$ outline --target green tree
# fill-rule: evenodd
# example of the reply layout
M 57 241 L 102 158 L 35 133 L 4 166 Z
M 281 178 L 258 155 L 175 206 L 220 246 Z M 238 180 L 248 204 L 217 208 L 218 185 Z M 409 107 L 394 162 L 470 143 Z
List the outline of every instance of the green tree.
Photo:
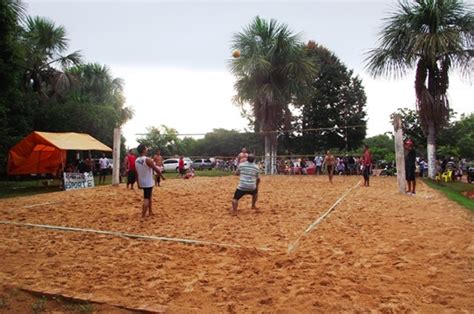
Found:
M 374 160 L 378 161 L 382 160 L 387 161 L 395 161 L 395 155 L 394 140 L 386 134 L 381 134 L 379 135 L 373 136 L 365 139 L 363 143 L 369 145 L 371 151 L 373 155 Z
M 138 138 L 137 141 L 138 143 L 143 144 L 150 148 L 150 153 L 154 154 L 158 148 L 163 156 L 170 156 L 184 154 L 181 150 L 181 141 L 178 136 L 178 133 L 176 129 L 161 125 L 159 128 L 155 127 L 151 127 L 147 128 L 147 134 L 143 137 Z
M 438 155 L 441 157 L 453 156 L 463 158 L 474 159 L 474 113 L 461 116 L 460 120 L 454 122 L 440 133 Z
M 19 24 L 25 17 L 25 10 L 23 5 L 20 1 L 10 0 L 0 1 L 0 175 L 6 174 L 6 167 L 8 151 L 25 133 L 31 130 L 30 110 L 21 92 L 23 69 L 19 66 L 23 59 L 23 54 L 20 37 L 21 31 Z
M 261 156 L 263 152 L 261 148 L 262 144 L 259 135 L 254 133 L 242 133 L 235 130 L 215 129 L 213 131 L 206 134 L 204 138 L 196 141 L 196 145 L 194 149 L 191 153 L 191 155 L 198 156 L 224 156 L 235 157 L 240 152 L 242 147 L 246 147 L 248 151 Z
M 24 27 L 23 38 L 25 54 L 25 60 L 23 66 L 25 68 L 24 81 L 26 89 L 36 92 L 44 98 L 48 98 L 69 89 L 72 83 L 71 78 L 64 70 L 73 65 L 81 64 L 81 54 L 77 51 L 69 54 L 65 54 L 68 48 L 68 43 L 69 39 L 66 36 L 66 32 L 63 26 L 56 26 L 54 22 L 42 17 L 28 17 Z
M 267 21 L 257 16 L 252 23 L 241 32 L 233 35 L 232 49 L 240 50 L 241 56 L 231 61 L 231 70 L 236 78 L 235 88 L 237 92 L 235 99 L 239 105 L 250 104 L 251 112 L 255 119 L 255 129 L 264 133 L 265 142 L 266 168 L 266 173 L 274 173 L 276 164 L 277 132 L 281 126 L 285 117 L 290 115 L 288 104 L 292 103 L 295 97 L 299 94 L 308 86 L 307 82 L 315 74 L 315 66 L 308 57 L 305 48 L 299 40 L 298 35 L 293 34 L 287 26 L 274 20 Z
M 366 135 L 365 107 L 366 103 L 366 95 L 360 79 L 350 70 L 329 50 L 310 41 L 308 45 L 309 54 L 319 69 L 319 72 L 313 79 L 310 97 L 301 106 L 302 152 L 310 152 L 332 148 L 348 151 L 360 147 Z M 318 131 L 313 130 L 319 128 L 328 128 Z M 347 126 L 358 126 L 353 128 Z
M 410 1 L 404 0 L 399 2 L 398 11 L 391 15 L 380 34 L 380 44 L 378 48 L 371 50 L 366 60 L 369 71 L 375 76 L 386 75 L 404 75 L 408 69 L 416 67 L 415 87 L 417 102 L 417 108 L 423 130 L 427 137 L 428 172 L 430 177 L 434 179 L 436 172 L 435 168 L 436 138 L 440 129 L 447 123 L 449 111 L 449 104 L 447 96 L 448 82 L 448 72 L 453 66 L 469 74 L 472 68 L 474 16 L 471 8 L 461 0 L 426 0 Z
M 123 95 L 123 82 L 121 79 L 113 78 L 108 68 L 97 64 L 83 64 L 66 70 L 66 74 L 72 78 L 74 82 L 73 86 L 59 98 L 51 99 L 48 100 L 48 106 L 46 106 L 36 113 L 38 122 L 35 124 L 40 130 L 56 132 L 80 132 L 89 134 L 95 137 L 109 146 L 113 146 L 113 129 L 120 126 L 133 116 L 133 110 L 128 107 L 124 107 L 125 99 Z
M 421 126 L 420 118 L 416 110 L 411 109 L 407 108 L 398 108 L 395 114 L 399 114 L 401 118 L 404 137 L 404 139 L 412 139 L 414 143 L 417 150 L 420 151 L 425 149 L 427 140 L 425 134 L 424 136 L 423 130 Z

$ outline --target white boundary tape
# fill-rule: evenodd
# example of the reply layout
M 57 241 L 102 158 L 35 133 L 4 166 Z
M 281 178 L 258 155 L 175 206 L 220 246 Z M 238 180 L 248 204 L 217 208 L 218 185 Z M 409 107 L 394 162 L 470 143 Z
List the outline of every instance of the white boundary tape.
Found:
M 162 241 L 175 242 L 198 245 L 205 245 L 223 247 L 239 249 L 254 249 L 262 251 L 272 251 L 272 249 L 263 247 L 250 247 L 233 244 L 219 243 L 210 241 L 179 238 L 164 237 L 158 236 L 151 236 L 140 234 L 124 233 L 120 232 L 89 229 L 70 227 L 47 225 L 26 223 L 22 223 L 11 221 L 0 221 L 0 224 L 8 225 L 12 225 L 26 227 L 32 227 L 55 230 L 80 232 L 87 233 L 91 233 L 102 234 L 120 237 L 125 237 L 137 239 L 141 239 Z
M 330 208 L 319 217 L 312 223 L 300 234 L 296 240 L 289 244 L 287 253 L 291 253 L 297 246 L 299 242 L 302 237 L 308 234 L 318 225 L 322 222 L 324 218 L 328 216 L 345 197 L 355 188 L 360 185 L 361 181 L 360 181 L 346 191 Z
M 63 201 L 55 201 L 53 202 L 47 202 L 43 203 L 35 204 L 24 206 L 21 208 L 30 208 L 46 205 L 61 203 L 63 203 Z

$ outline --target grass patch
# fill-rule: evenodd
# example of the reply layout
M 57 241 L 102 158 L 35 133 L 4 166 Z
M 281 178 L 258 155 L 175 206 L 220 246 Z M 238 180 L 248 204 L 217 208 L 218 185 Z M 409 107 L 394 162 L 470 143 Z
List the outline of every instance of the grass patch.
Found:
M 0 309 L 4 309 L 9 307 L 8 301 L 6 299 L 2 298 L 0 298 Z
M 0 198 L 5 198 L 21 196 L 26 196 L 47 193 L 55 192 L 59 191 L 59 180 L 48 181 L 50 180 L 28 180 L 26 181 L 0 181 Z M 43 184 L 47 182 L 48 185 Z
M 40 313 L 45 311 L 46 309 L 46 303 L 48 300 L 45 296 L 41 296 L 37 301 L 32 304 L 32 309 L 34 313 Z
M 63 305 L 64 309 L 64 310 L 72 312 L 81 313 L 92 313 L 94 310 L 93 305 L 88 302 L 74 302 L 76 303 L 71 303 L 65 304 Z
M 462 192 L 473 191 L 474 189 L 474 185 L 457 181 L 455 182 L 436 182 L 429 179 L 422 179 L 430 187 L 440 191 L 444 194 L 450 199 L 454 201 L 468 209 L 474 211 L 474 201 L 463 195 Z

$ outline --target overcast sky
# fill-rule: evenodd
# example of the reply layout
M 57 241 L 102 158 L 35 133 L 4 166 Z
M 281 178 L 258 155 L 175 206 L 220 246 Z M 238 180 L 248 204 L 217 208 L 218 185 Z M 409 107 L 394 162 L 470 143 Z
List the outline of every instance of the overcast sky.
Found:
M 333 51 L 345 65 L 362 78 L 367 96 L 368 132 L 370 136 L 390 131 L 389 115 L 400 107 L 414 108 L 413 73 L 401 80 L 373 79 L 364 71 L 363 61 L 365 52 L 376 46 L 377 34 L 384 19 L 395 7 L 396 2 L 391 0 L 365 1 L 348 0 L 342 1 L 319 0 L 309 1 L 200 1 L 196 0 L 180 1 L 89 1 L 68 0 L 56 1 L 26 0 L 28 14 L 47 17 L 66 28 L 71 51 L 81 50 L 85 61 L 106 64 L 111 68 L 113 75 L 124 79 L 127 104 L 135 109 L 135 117 L 123 127 L 128 146 L 135 145 L 136 134 L 145 132 L 147 127 L 164 125 L 175 128 L 181 133 L 204 133 L 216 128 L 222 128 L 243 130 L 247 125 L 246 120 L 241 118 L 239 109 L 232 104 L 233 88 L 233 78 L 228 69 L 227 65 L 231 57 L 230 45 L 233 34 L 240 31 L 258 15 L 266 19 L 273 18 L 288 25 L 295 33 L 300 33 L 302 41 L 314 40 Z M 450 84 L 449 95 L 453 109 L 460 114 L 473 112 L 473 95 L 472 82 L 453 73 Z

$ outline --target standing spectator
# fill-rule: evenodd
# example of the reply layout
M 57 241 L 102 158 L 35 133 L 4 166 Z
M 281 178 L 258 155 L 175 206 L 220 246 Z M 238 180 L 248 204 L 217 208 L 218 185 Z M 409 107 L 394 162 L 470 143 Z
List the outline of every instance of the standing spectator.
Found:
M 446 167 L 448 162 L 448 158 L 446 157 L 445 157 L 442 162 L 441 165 L 441 171 L 442 173 L 446 171 Z
M 95 167 L 93 159 L 91 158 L 90 151 L 89 154 L 85 161 L 86 169 L 87 172 L 90 172 L 94 173 L 94 169 Z
M 419 163 L 420 173 L 420 177 L 424 177 L 424 174 L 427 168 L 427 165 L 424 159 L 422 158 L 420 158 Z
M 352 155 L 348 157 L 348 163 L 347 161 L 348 165 L 348 173 L 349 175 L 353 175 L 355 172 L 355 160 L 353 156 Z
M 343 175 L 345 171 L 345 165 L 343 159 L 340 159 L 336 166 L 336 173 L 339 175 Z
M 336 160 L 333 154 L 331 154 L 330 150 L 328 150 L 324 159 L 323 163 L 326 167 L 328 173 L 329 181 L 331 184 L 333 183 L 332 178 L 333 180 L 334 169 L 335 171 L 334 167 L 336 162 Z
M 247 161 L 248 155 L 247 150 L 244 146 L 241 151 L 238 155 L 237 158 L 237 162 L 236 166 L 237 166 L 241 163 Z
M 185 174 L 185 169 L 184 156 L 181 155 L 179 158 L 178 165 L 179 176 L 184 176 Z
M 140 144 L 137 149 L 140 157 L 136 158 L 135 164 L 136 168 L 137 179 L 138 187 L 143 188 L 144 194 L 144 201 L 142 207 L 142 213 L 141 218 L 143 219 L 147 216 L 153 216 L 152 207 L 152 191 L 155 184 L 153 176 L 153 171 L 156 171 L 157 173 L 161 173 L 161 171 L 154 163 L 152 159 L 147 157 L 148 148 L 144 144 Z
M 323 158 L 321 156 L 317 155 L 316 155 L 314 159 L 314 161 L 316 168 L 316 174 L 322 174 L 322 168 Z
M 355 173 L 356 175 L 360 175 L 361 173 L 361 159 L 357 157 L 354 157 L 355 167 Z
M 301 174 L 306 175 L 307 175 L 307 163 L 305 158 L 303 157 L 302 156 L 300 163 L 301 170 Z
M 156 166 L 162 171 L 163 171 L 163 158 L 159 149 L 157 149 L 155 154 L 153 158 L 154 161 Z M 159 186 L 160 186 L 161 179 L 162 175 L 160 172 L 160 174 L 156 173 L 156 185 Z
M 409 138 L 405 143 L 405 166 L 406 178 L 408 186 L 407 196 L 408 195 L 415 195 L 416 183 L 415 171 L 416 169 L 416 150 L 415 152 L 413 141 Z
M 132 190 L 134 189 L 134 184 L 136 180 L 136 171 L 135 162 L 137 157 L 135 156 L 134 152 L 131 148 L 125 158 L 125 168 L 127 176 L 127 184 L 126 186 L 128 189 L 129 185 Z
M 86 162 L 85 164 L 84 160 L 80 159 L 79 158 L 77 167 L 79 172 L 80 173 L 84 174 L 83 173 L 87 172 Z
M 105 154 L 102 154 L 102 158 L 99 159 L 100 171 L 99 184 L 104 183 L 105 183 L 105 181 L 109 166 L 109 162 L 108 158 L 105 157 Z
M 369 180 L 371 171 L 372 161 L 372 155 L 369 149 L 369 145 L 365 145 L 363 156 L 361 157 L 362 161 L 363 171 L 364 182 L 364 186 L 369 187 Z

